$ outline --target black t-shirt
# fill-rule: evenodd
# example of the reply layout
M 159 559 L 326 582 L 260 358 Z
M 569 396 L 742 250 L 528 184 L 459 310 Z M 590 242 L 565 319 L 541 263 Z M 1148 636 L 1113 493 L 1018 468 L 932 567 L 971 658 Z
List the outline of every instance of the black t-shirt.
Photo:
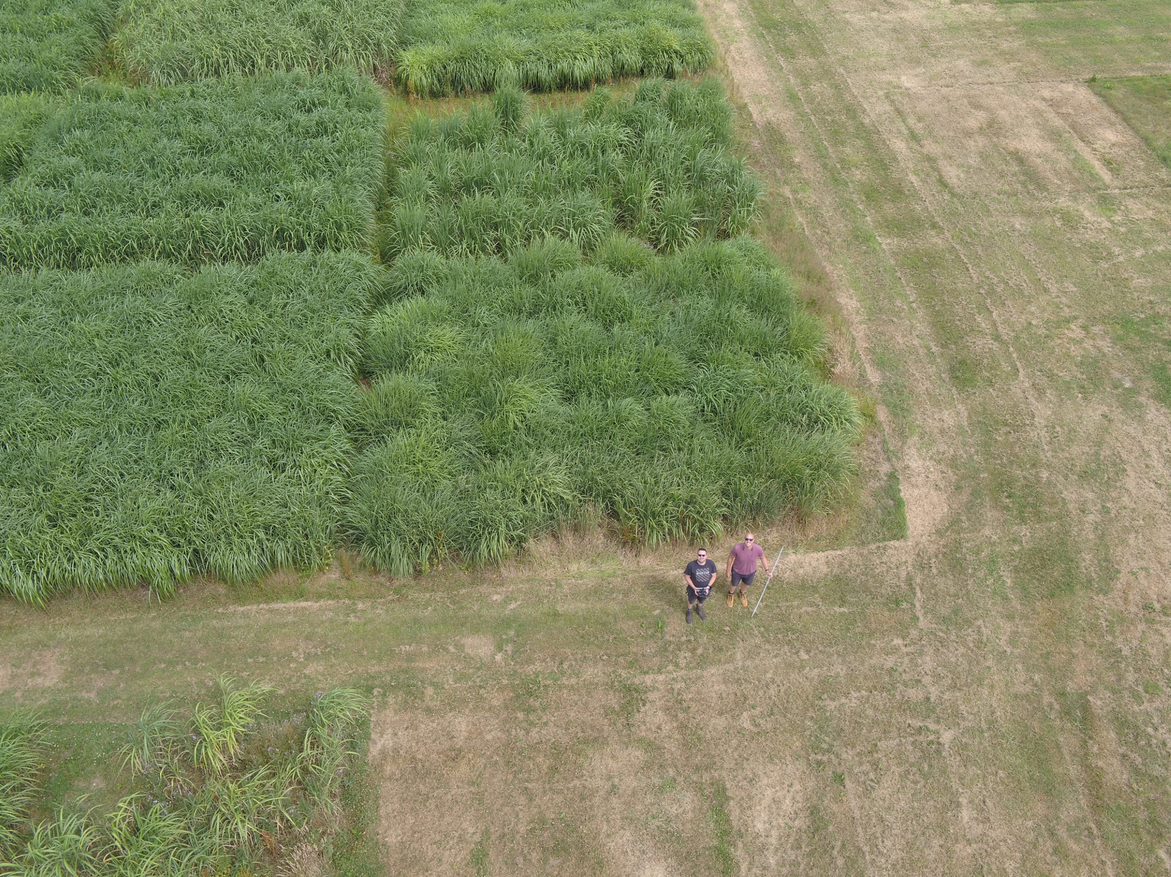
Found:
M 703 566 L 696 560 L 691 561 L 685 569 L 685 575 L 689 577 L 694 584 L 695 589 L 701 592 L 709 590 L 713 579 L 717 571 L 716 564 L 709 558 Z

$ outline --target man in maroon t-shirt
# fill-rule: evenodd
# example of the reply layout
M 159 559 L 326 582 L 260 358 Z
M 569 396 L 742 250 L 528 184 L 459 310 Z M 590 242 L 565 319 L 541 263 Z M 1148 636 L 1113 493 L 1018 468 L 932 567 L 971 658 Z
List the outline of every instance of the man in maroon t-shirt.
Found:
M 769 563 L 762 548 L 757 544 L 753 533 L 747 533 L 743 541 L 732 548 L 728 561 L 730 581 L 727 603 L 728 607 L 733 607 L 737 589 L 739 590 L 741 605 L 746 608 L 749 604 L 747 594 L 747 588 L 752 585 L 758 566 L 758 562 L 762 561 L 767 569 Z

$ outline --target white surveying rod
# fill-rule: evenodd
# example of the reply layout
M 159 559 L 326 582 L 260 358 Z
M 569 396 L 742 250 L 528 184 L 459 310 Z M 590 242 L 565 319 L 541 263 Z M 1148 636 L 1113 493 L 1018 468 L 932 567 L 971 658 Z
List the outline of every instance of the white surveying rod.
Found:
M 778 568 L 780 561 L 786 551 L 782 547 L 774 562 L 754 608 L 750 617 L 755 617 L 760 605 L 763 600 L 766 591 Z

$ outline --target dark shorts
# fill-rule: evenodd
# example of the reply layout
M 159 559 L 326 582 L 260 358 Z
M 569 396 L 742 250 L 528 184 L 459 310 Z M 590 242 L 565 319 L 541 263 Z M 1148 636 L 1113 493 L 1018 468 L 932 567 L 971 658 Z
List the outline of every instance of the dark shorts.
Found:
M 733 571 L 731 575 L 731 588 L 735 588 L 739 585 L 750 586 L 752 585 L 756 574 L 755 572 L 745 575 Z
M 692 590 L 689 586 L 685 588 L 687 600 L 689 605 L 698 603 L 701 604 L 706 601 L 710 593 L 710 588 L 699 591 Z

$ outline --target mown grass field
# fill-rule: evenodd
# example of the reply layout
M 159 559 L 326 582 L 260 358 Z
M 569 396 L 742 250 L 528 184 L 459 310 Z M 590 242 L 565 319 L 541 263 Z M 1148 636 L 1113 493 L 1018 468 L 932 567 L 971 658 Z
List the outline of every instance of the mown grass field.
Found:
M 1167 166 L 1171 168 L 1171 75 L 1165 76 L 1139 76 L 1111 79 L 1094 79 L 1091 83 L 1092 88 L 1135 130 Z

